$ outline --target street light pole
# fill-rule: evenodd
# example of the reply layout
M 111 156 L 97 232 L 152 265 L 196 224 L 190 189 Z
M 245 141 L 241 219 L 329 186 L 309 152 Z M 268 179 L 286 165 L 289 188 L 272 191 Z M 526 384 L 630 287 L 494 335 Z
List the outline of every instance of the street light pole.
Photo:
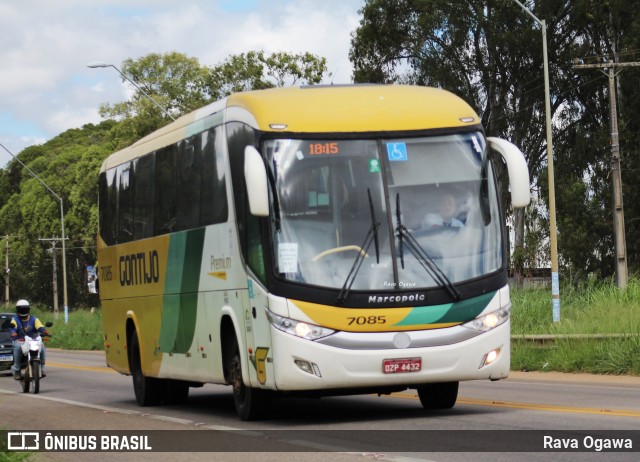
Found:
M 176 120 L 168 111 L 157 102 L 149 95 L 138 85 L 131 79 L 127 76 L 117 67 L 115 65 L 101 62 L 93 62 L 87 65 L 88 68 L 104 68 L 111 67 L 115 69 L 121 76 L 132 84 L 136 88 L 147 98 L 154 104 L 165 114 L 173 120 Z
M 546 130 L 549 195 L 550 244 L 551 250 L 552 294 L 552 306 L 553 322 L 560 322 L 560 306 L 559 283 L 558 264 L 557 241 L 557 233 L 554 178 L 552 134 L 550 92 L 548 63 L 547 46 L 547 34 L 546 21 L 538 19 L 531 11 L 518 0 L 514 0 L 536 23 L 540 25 L 542 31 L 543 45 L 544 84 L 545 96 Z
M 25 168 L 28 172 L 42 184 L 56 199 L 60 201 L 61 224 L 62 238 L 61 236 L 62 244 L 62 255 L 63 277 L 63 292 L 64 314 L 64 318 L 65 324 L 68 323 L 68 302 L 67 281 L 66 258 L 66 247 L 65 243 L 66 239 L 65 232 L 63 199 L 57 194 L 35 173 L 0 142 L 0 146 Z

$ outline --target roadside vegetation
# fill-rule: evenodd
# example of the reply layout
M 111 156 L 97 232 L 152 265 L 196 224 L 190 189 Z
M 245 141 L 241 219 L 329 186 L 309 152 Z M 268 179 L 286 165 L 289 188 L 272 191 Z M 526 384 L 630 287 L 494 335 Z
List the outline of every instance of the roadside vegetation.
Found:
M 577 288 L 565 287 L 561 289 L 561 320 L 557 324 L 552 321 L 551 292 L 545 289 L 512 290 L 512 369 L 520 371 L 552 371 L 623 375 L 640 375 L 640 279 L 631 278 L 627 290 L 618 290 L 612 282 L 604 283 L 588 283 Z M 76 309 L 69 313 L 69 322 L 65 324 L 62 309 L 56 321 L 51 311 L 36 308 L 34 312 L 43 322 L 53 321 L 55 325 L 49 329 L 54 335 L 46 345 L 53 348 L 88 350 L 103 350 L 101 310 Z M 549 336 L 556 338 L 535 341 L 524 337 Z
M 552 319 L 551 291 L 546 289 L 512 290 L 512 369 L 526 371 L 553 371 L 624 375 L 640 375 L 640 279 L 631 279 L 626 290 L 619 290 L 612 282 L 604 283 L 591 282 L 575 288 L 561 288 L 561 322 L 554 323 Z M 551 335 L 556 339 L 534 341 L 517 338 L 535 335 Z
M 35 315 L 44 323 L 49 321 L 53 322 L 53 326 L 48 329 L 52 336 L 45 341 L 48 348 L 59 348 L 73 350 L 102 350 L 104 347 L 101 310 L 77 309 L 69 312 L 68 324 L 64 322 L 64 314 L 61 308 L 57 319 L 55 319 L 53 311 L 46 310 L 36 307 L 31 309 Z

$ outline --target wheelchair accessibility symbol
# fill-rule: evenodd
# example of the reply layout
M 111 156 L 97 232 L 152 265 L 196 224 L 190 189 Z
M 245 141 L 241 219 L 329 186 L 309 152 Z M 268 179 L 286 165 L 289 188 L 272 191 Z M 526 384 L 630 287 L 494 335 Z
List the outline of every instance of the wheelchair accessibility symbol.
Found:
M 387 146 L 388 157 L 389 161 L 407 161 L 408 159 L 406 143 L 388 143 Z

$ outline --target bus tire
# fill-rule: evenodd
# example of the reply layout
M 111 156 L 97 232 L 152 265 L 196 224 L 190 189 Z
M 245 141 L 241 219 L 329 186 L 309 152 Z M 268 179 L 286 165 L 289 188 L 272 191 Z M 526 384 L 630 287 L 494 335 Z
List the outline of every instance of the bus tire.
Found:
M 40 389 L 41 367 L 41 363 L 38 361 L 34 361 L 31 367 L 33 384 L 33 392 L 34 394 L 38 394 Z
M 430 410 L 445 409 L 453 408 L 456 402 L 458 393 L 459 382 L 446 382 L 442 383 L 437 383 L 427 384 L 417 387 L 418 396 L 423 407 Z
M 28 367 L 27 367 L 21 380 L 21 384 L 22 392 L 24 393 L 28 393 L 30 389 L 31 380 L 29 374 L 28 370 L 29 371 Z
M 136 331 L 132 333 L 131 348 L 130 365 L 133 383 L 134 391 L 137 403 L 141 406 L 151 406 L 160 404 L 165 386 L 164 380 L 144 376 L 142 369 L 139 342 Z
M 271 397 L 269 391 L 248 387 L 244 384 L 242 376 L 242 366 L 238 344 L 234 340 L 228 365 L 228 374 L 229 380 L 233 388 L 233 395 L 236 411 L 240 419 L 244 421 L 259 420 L 265 418 L 268 413 L 270 406 Z

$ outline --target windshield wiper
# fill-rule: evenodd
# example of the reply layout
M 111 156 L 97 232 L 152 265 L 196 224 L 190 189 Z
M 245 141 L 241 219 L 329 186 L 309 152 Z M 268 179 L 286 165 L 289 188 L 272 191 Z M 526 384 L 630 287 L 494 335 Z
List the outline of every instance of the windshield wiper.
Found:
M 403 238 L 405 239 L 408 248 L 421 265 L 434 280 L 442 287 L 446 289 L 454 300 L 458 300 L 460 296 L 459 292 L 446 275 L 434 261 L 432 257 L 428 254 L 406 227 L 402 224 L 400 206 L 400 197 L 398 192 L 396 199 L 396 211 L 398 224 L 396 230 L 398 232 L 399 244 L 399 250 L 402 268 L 404 269 L 403 244 Z
M 374 207 L 370 189 L 367 189 L 371 218 L 371 226 L 359 251 L 339 294 L 337 298 L 337 303 L 344 303 L 349 294 L 349 293 L 370 246 L 373 241 L 375 243 L 376 257 L 376 264 L 380 262 L 378 231 L 380 223 L 376 221 Z
M 373 231 L 376 254 L 376 262 L 378 265 L 380 261 L 379 250 L 379 245 L 378 230 L 380 223 L 376 221 L 374 206 L 372 198 L 370 189 L 368 188 L 367 190 L 370 209 L 371 219 L 371 225 L 372 223 L 371 231 Z
M 400 200 L 400 196 L 397 192 L 396 199 L 396 209 L 397 227 L 397 231 L 404 227 L 402 224 L 401 215 Z M 403 232 L 398 232 L 399 242 L 399 252 L 401 263 L 402 268 L 404 269 L 404 261 L 403 238 Z
M 279 199 L 277 191 L 275 175 L 271 169 L 267 169 L 268 177 L 269 184 L 272 192 L 273 197 L 274 219 L 274 224 L 277 232 L 280 232 L 281 228 L 281 215 L 280 208 Z M 273 167 L 276 170 L 276 164 L 274 160 Z

